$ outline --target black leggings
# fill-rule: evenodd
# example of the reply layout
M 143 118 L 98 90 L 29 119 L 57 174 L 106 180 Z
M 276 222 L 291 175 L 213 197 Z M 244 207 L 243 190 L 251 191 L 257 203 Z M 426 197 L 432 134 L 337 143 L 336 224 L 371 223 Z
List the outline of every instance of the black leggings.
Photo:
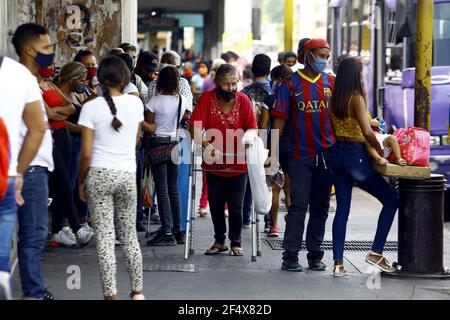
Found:
M 223 177 L 208 173 L 207 174 L 208 196 L 212 220 L 213 222 L 216 242 L 223 245 L 225 242 L 227 230 L 224 209 L 225 203 L 228 203 L 229 219 L 229 238 L 231 242 L 231 246 L 241 246 L 241 239 L 243 220 L 243 208 L 244 196 L 247 184 L 247 174 L 243 174 L 235 177 Z
M 80 223 L 73 196 L 73 190 L 71 178 L 71 164 L 72 148 L 70 136 L 67 128 L 62 128 L 53 131 L 54 146 L 53 147 L 53 156 L 55 169 L 50 175 L 49 183 L 50 189 L 50 194 L 53 199 L 51 210 L 52 212 L 52 234 L 58 233 L 63 227 L 64 216 L 68 219 L 70 226 L 75 234 L 80 228 Z

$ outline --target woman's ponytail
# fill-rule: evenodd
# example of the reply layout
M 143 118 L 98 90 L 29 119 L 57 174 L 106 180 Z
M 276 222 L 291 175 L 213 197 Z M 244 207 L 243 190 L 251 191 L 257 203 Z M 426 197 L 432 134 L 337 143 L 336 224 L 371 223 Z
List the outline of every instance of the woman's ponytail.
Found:
M 114 117 L 112 123 L 112 127 L 113 127 L 115 131 L 119 132 L 120 130 L 123 126 L 122 122 L 117 118 L 117 109 L 113 100 L 110 93 L 109 88 L 103 85 L 101 85 L 102 93 L 103 91 L 103 96 L 105 99 L 111 111 L 111 113 Z
M 117 109 L 115 104 L 112 98 L 109 88 L 119 88 L 123 89 L 130 81 L 130 71 L 123 60 L 117 57 L 113 56 L 108 56 L 101 61 L 98 71 L 98 79 L 105 99 L 109 107 L 114 118 L 111 124 L 115 131 L 119 132 L 122 127 L 123 127 L 123 123 L 117 118 Z

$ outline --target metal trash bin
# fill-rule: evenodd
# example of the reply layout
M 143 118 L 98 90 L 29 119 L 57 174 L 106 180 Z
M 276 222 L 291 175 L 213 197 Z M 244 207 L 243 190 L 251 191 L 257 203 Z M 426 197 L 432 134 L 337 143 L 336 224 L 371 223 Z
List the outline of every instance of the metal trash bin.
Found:
M 443 175 L 432 174 L 430 178 L 425 180 L 420 180 L 398 179 L 398 188 L 400 196 L 398 240 L 398 263 L 401 267 L 401 271 L 397 272 L 398 275 L 417 277 L 450 277 L 448 269 L 443 266 L 443 232 L 444 210 L 444 201 L 446 186 L 446 181 Z

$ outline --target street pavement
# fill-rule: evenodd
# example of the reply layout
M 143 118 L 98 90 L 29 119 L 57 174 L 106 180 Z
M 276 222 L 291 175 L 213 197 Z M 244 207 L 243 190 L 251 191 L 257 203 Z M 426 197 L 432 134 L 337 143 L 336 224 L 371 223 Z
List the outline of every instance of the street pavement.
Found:
M 450 280 L 409 279 L 385 277 L 373 272 L 365 260 L 366 251 L 345 251 L 345 264 L 349 274 L 341 278 L 332 277 L 332 252 L 326 249 L 324 260 L 328 267 L 325 272 L 315 272 L 307 269 L 306 252 L 300 252 L 300 262 L 305 270 L 301 273 L 290 273 L 280 270 L 282 250 L 273 250 L 265 240 L 266 236 L 262 235 L 262 257 L 258 257 L 257 262 L 251 262 L 251 229 L 243 229 L 243 247 L 246 255 L 242 257 L 232 257 L 227 254 L 216 256 L 204 256 L 204 252 L 213 242 L 212 222 L 209 215 L 204 218 L 197 218 L 195 225 L 194 255 L 184 261 L 184 246 L 155 248 L 146 246 L 145 234 L 140 234 L 144 263 L 144 291 L 148 300 L 250 300 L 254 299 L 273 300 L 284 300 L 288 299 L 301 300 L 317 299 L 350 300 L 358 299 L 369 300 L 400 300 L 435 299 L 450 300 Z M 83 248 L 45 248 L 42 269 L 46 285 L 58 300 L 97 300 L 102 298 L 99 274 L 97 267 L 96 249 L 94 242 Z M 368 194 L 355 187 L 347 232 L 347 241 L 351 240 L 360 241 L 373 239 L 380 208 L 380 204 Z M 121 248 L 117 247 L 118 266 L 117 277 L 120 299 L 127 299 L 130 291 L 129 280 Z M 444 265 L 450 266 L 450 223 L 445 223 Z M 20 300 L 20 282 L 17 270 L 14 275 L 14 297 Z M 325 240 L 332 240 L 331 227 L 335 213 L 331 212 L 327 223 Z M 388 241 L 397 241 L 397 221 L 394 222 Z M 397 261 L 397 252 L 385 252 L 389 261 Z M 284 219 L 280 214 L 280 231 L 284 230 Z M 197 181 L 197 199 L 199 199 L 201 180 Z M 79 286 L 77 286 L 77 270 L 80 270 Z M 152 231 L 157 229 L 158 225 L 152 225 Z M 334 198 L 331 206 L 335 208 Z

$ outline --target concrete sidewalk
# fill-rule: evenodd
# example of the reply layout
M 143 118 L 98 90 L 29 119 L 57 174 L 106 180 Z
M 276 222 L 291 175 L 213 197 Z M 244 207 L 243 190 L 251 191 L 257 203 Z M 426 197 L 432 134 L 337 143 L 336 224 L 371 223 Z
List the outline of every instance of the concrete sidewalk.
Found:
M 343 299 L 347 300 L 358 299 L 370 300 L 393 299 L 443 299 L 450 300 L 450 280 L 396 279 L 378 276 L 367 272 L 369 265 L 364 262 L 366 251 L 346 251 L 345 258 L 349 275 L 340 279 L 331 276 L 332 252 L 327 249 L 324 260 L 328 267 L 324 273 L 307 270 L 306 252 L 300 253 L 300 260 L 306 271 L 302 273 L 288 273 L 281 270 L 281 250 L 274 250 L 263 240 L 263 256 L 258 258 L 257 262 L 251 262 L 251 233 L 249 229 L 243 230 L 245 257 L 231 257 L 226 254 L 215 256 L 203 256 L 204 251 L 213 243 L 212 223 L 209 216 L 196 219 L 195 242 L 195 254 L 187 261 L 183 260 L 184 246 L 155 248 L 145 246 L 146 240 L 140 234 L 144 263 L 144 288 L 147 299 L 154 300 L 191 299 L 195 300 L 262 299 Z M 46 248 L 43 258 L 43 272 L 46 284 L 59 300 L 94 300 L 102 298 L 95 244 L 91 244 L 84 248 Z M 373 240 L 380 206 L 376 200 L 364 192 L 355 188 L 347 233 L 347 240 Z M 119 296 L 126 300 L 130 290 L 122 249 L 117 247 Z M 450 267 L 450 223 L 445 225 L 445 265 Z M 81 272 L 81 289 L 68 290 L 73 284 L 73 266 Z M 327 223 L 325 240 L 331 240 L 331 228 L 334 215 L 331 213 Z M 20 282 L 17 271 L 14 278 L 15 297 L 20 299 Z M 397 241 L 397 223 L 395 222 L 388 240 Z M 385 252 L 389 261 L 396 261 L 396 252 Z M 280 216 L 280 230 L 284 230 L 284 219 Z M 159 226 L 152 225 L 152 231 Z

